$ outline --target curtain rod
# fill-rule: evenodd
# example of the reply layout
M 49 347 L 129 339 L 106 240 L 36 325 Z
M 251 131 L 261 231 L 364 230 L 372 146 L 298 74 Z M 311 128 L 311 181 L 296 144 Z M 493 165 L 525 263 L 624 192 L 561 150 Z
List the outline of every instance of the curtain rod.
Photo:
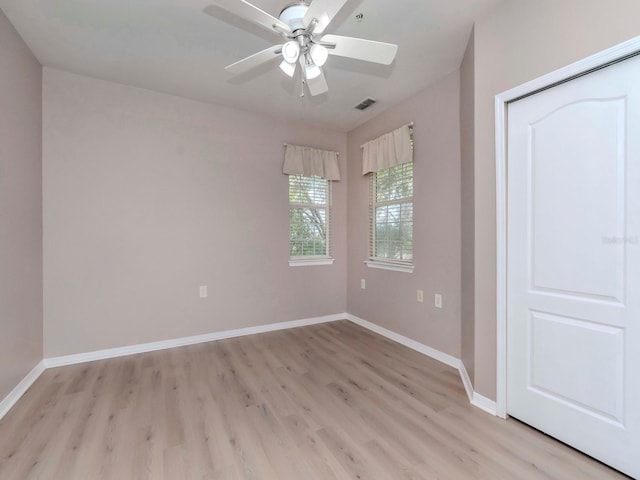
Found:
M 331 152 L 329 153 L 334 153 L 338 156 L 340 156 L 340 153 L 338 152 L 321 149 L 314 147 L 306 147 L 309 148 L 313 148 L 317 150 L 321 150 Z M 288 143 L 284 143 L 283 145 L 284 147 L 291 146 L 300 146 L 298 145 L 293 145 Z
M 402 128 L 406 126 L 407 126 L 412 129 L 413 129 L 414 125 L 414 122 L 410 122 L 410 123 L 404 125 L 398 128 Z M 376 140 L 374 139 L 361 145 L 360 148 L 363 149 L 366 144 L 371 142 L 372 141 Z

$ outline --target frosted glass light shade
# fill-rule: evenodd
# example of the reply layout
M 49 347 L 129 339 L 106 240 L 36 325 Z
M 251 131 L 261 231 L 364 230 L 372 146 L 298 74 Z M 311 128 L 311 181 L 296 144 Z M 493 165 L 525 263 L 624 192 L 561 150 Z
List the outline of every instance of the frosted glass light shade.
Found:
M 322 67 L 326 62 L 328 58 L 328 50 L 324 46 L 317 44 L 313 44 L 310 49 L 310 55 L 313 61 L 317 66 Z
M 295 41 L 289 41 L 283 45 L 282 50 L 282 55 L 285 61 L 289 63 L 295 63 L 298 59 L 300 52 L 300 45 Z
M 305 68 L 305 76 L 307 80 L 310 80 L 316 78 L 322 74 L 321 68 L 314 64 L 308 64 Z
M 285 60 L 283 60 L 280 65 L 280 69 L 288 76 L 293 78 L 296 68 L 296 64 L 294 63 L 290 63 Z

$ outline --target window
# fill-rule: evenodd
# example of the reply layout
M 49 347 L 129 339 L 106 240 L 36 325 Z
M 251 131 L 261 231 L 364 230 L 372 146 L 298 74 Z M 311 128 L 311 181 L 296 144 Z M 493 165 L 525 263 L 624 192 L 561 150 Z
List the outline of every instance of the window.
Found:
M 414 269 L 413 260 L 413 198 L 414 148 L 413 123 L 409 123 L 362 145 L 363 155 L 362 173 L 370 177 L 369 218 L 369 254 L 366 263 L 369 267 L 386 269 L 411 273 Z
M 289 175 L 289 205 L 290 227 L 290 265 L 295 266 L 332 264 L 334 260 L 330 256 L 330 215 L 331 193 L 331 181 L 317 177 L 308 177 L 300 175 Z
M 370 173 L 370 229 L 369 266 L 374 267 L 409 272 L 413 272 L 413 161 L 389 168 Z

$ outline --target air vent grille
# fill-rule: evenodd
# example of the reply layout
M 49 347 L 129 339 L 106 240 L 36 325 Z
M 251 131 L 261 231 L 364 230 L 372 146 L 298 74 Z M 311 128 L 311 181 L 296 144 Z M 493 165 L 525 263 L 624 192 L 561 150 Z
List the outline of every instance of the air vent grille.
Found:
M 375 104 L 377 101 L 371 98 L 367 98 L 354 107 L 357 109 L 362 111 L 366 109 Z

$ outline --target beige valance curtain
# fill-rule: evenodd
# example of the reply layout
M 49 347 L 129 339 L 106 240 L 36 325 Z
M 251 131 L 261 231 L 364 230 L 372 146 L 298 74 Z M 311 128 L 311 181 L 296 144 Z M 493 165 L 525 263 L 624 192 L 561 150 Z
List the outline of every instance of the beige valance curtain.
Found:
M 408 163 L 413 161 L 413 152 L 411 136 L 411 132 L 412 124 L 408 124 L 392 132 L 386 134 L 363 145 L 363 175 L 403 164 Z
M 283 173 L 289 175 L 301 175 L 309 177 L 315 176 L 323 178 L 327 180 L 340 180 L 340 174 L 338 164 L 338 153 L 304 146 L 288 145 L 285 145 L 285 156 L 283 168 Z

